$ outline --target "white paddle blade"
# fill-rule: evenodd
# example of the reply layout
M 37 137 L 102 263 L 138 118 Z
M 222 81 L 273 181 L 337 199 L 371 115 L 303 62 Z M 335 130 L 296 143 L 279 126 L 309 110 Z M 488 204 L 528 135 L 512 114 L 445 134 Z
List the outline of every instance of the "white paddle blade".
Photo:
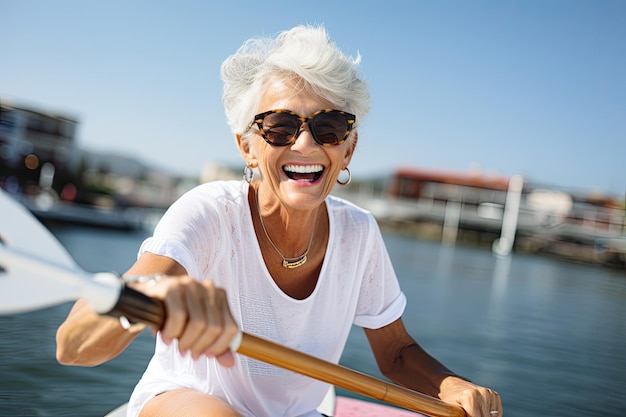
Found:
M 78 269 L 77 265 L 68 252 L 54 236 L 21 204 L 4 191 L 0 189 L 0 238 L 3 245 L 27 255 L 33 255 L 40 259 L 71 269 Z
M 7 271 L 0 273 L 0 315 L 21 313 L 46 308 L 55 305 L 74 300 L 80 297 L 80 289 L 74 286 L 61 285 L 45 276 L 35 274 L 30 270 L 25 270 L 21 268 L 9 266 Z M 6 253 L 0 253 L 0 262 L 4 263 Z
M 96 311 L 108 311 L 115 305 L 121 289 L 121 282 L 114 275 L 105 273 L 93 275 L 77 269 L 67 269 L 62 266 L 53 264 L 45 260 L 20 253 L 9 248 L 5 245 L 0 245 L 0 264 L 2 268 L 0 275 L 0 314 L 11 314 L 39 309 L 84 297 L 88 298 Z
M 112 274 L 91 274 L 80 269 L 69 254 L 53 235 L 20 204 L 0 190 L 0 314 L 11 314 L 39 309 L 84 297 L 97 312 L 107 312 L 115 306 L 123 284 Z
M 74 270 L 78 269 L 75 262 L 65 249 L 37 219 L 22 205 L 9 196 L 6 192 L 0 190 L 0 314 L 7 314 L 23 312 L 46 307 L 72 300 L 77 294 L 77 287 L 70 285 L 60 285 L 46 276 L 45 270 L 34 271 L 25 258 L 32 255 L 42 260 L 52 261 L 65 267 Z M 13 251 L 19 251 L 20 256 L 16 255 Z

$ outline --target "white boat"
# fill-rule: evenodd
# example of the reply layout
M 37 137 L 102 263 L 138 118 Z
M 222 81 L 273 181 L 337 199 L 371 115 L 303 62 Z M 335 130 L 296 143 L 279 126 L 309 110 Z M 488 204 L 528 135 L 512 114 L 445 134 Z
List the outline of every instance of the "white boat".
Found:
M 322 414 L 329 417 L 409 417 L 424 416 L 424 415 L 391 406 L 379 404 L 372 402 L 336 395 L 334 387 L 331 387 L 323 401 L 317 409 Z M 123 404 L 104 416 L 106 417 L 126 417 L 127 404 Z

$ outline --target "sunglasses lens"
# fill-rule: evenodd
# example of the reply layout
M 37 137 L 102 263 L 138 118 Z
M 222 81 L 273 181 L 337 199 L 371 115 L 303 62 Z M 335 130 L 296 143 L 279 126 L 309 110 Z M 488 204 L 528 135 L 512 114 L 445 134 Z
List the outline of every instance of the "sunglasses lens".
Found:
M 267 142 L 275 146 L 285 146 L 294 143 L 302 124 L 302 118 L 294 114 L 285 111 L 277 110 L 267 112 L 256 116 L 256 122 L 260 130 L 262 135 Z M 308 125 L 311 133 L 318 144 L 328 146 L 337 145 L 342 143 L 346 138 L 354 123 L 354 116 L 337 110 L 327 110 L 319 113 L 308 120 Z
M 309 123 L 310 128 L 314 136 L 319 143 L 326 145 L 333 145 L 341 142 L 346 138 L 346 133 L 349 129 L 349 125 L 346 116 L 339 112 L 330 112 L 326 113 L 321 113 L 314 117 Z
M 267 141 L 275 145 L 282 146 L 290 144 L 294 135 L 296 135 L 300 126 L 300 122 L 296 116 L 288 113 L 284 113 L 271 113 L 264 116 L 262 128 L 264 132 L 264 136 Z

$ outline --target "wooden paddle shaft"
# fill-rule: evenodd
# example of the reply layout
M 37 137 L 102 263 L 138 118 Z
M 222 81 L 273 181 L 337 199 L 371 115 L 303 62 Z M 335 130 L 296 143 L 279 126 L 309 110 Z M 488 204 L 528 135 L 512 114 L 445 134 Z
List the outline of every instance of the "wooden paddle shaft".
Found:
M 242 340 L 237 352 L 248 357 L 305 375 L 347 390 L 372 398 L 399 406 L 409 410 L 426 414 L 436 417 L 465 417 L 466 413 L 461 407 L 449 404 L 434 398 L 353 370 L 315 357 L 250 334 L 242 333 Z

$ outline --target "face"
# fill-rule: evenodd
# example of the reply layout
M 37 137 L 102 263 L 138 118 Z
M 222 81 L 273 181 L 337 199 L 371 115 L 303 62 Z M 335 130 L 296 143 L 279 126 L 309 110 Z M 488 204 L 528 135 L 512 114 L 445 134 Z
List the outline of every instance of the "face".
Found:
M 265 204 L 269 198 L 276 198 L 286 207 L 296 210 L 310 210 L 320 205 L 331 191 L 341 170 L 348 166 L 356 144 L 356 140 L 349 139 L 337 146 L 321 146 L 314 140 L 308 125 L 304 123 L 295 143 L 285 146 L 272 146 L 263 139 L 256 127 L 252 128 L 255 133 L 247 142 L 237 138 L 240 150 L 247 164 L 260 170 L 262 179 L 259 194 Z M 333 104 L 300 88 L 296 94 L 290 83 L 286 85 L 280 82 L 273 82 L 268 85 L 266 92 L 262 97 L 258 113 L 279 109 L 289 110 L 305 117 L 309 116 L 320 110 L 334 108 Z M 357 133 L 353 129 L 352 136 Z

